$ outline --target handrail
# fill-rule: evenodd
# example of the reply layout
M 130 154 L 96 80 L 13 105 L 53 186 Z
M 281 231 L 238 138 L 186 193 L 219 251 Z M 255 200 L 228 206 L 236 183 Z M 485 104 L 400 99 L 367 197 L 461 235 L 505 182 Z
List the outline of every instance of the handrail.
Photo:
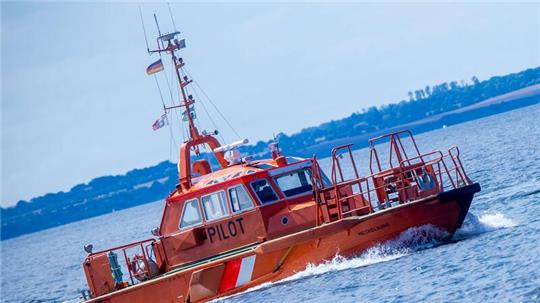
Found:
M 134 247 L 142 243 L 149 242 L 156 242 L 156 239 L 152 238 L 148 238 L 148 239 L 143 240 L 115 247 L 99 251 L 90 253 L 88 256 L 93 256 L 99 254 L 108 252 L 116 250 L 124 249 L 128 249 L 129 248 Z
M 359 176 L 357 168 L 352 155 L 351 146 L 354 144 L 345 144 L 332 149 L 331 156 L 332 154 L 332 181 L 335 183 L 337 180 L 337 174 L 335 173 L 336 169 L 336 165 L 339 170 L 340 175 L 342 182 L 344 179 L 343 174 L 342 172 L 337 153 L 339 151 L 343 149 L 347 149 L 350 157 L 355 174 L 356 177 L 359 178 Z
M 373 155 L 375 158 L 378 170 L 380 171 L 382 170 L 380 161 L 378 155 L 377 149 L 375 147 L 375 142 L 389 137 L 389 143 L 390 147 L 388 164 L 392 169 L 394 166 L 392 163 L 393 159 L 393 155 L 395 152 L 398 162 L 402 162 L 404 160 L 410 159 L 407 154 L 407 152 L 403 143 L 400 136 L 402 134 L 407 134 L 411 141 L 415 151 L 418 156 L 422 157 L 422 156 L 411 131 L 407 130 L 402 130 L 395 132 L 386 134 L 375 137 L 368 140 L 370 149 L 370 160 L 369 165 L 370 173 L 374 174 L 373 167 Z
M 344 178 L 339 159 L 337 155 L 338 151 L 342 150 L 347 149 L 355 175 L 356 179 L 360 178 L 352 152 L 351 147 L 354 144 L 348 144 L 340 146 L 332 149 L 332 173 L 331 175 L 334 186 L 334 195 L 337 200 L 340 194 L 339 189 L 336 184 L 337 184 L 337 177 L 336 166 L 338 170 L 343 183 Z M 338 217 L 343 217 L 343 207 L 342 203 L 337 203 L 338 213 Z
M 411 160 L 419 159 L 422 161 L 419 163 L 423 163 L 425 166 L 425 163 L 436 162 L 441 160 L 444 156 L 442 152 L 440 151 L 433 151 L 428 153 L 422 154 L 412 158 L 406 159 L 400 162 L 400 168 L 406 167 L 403 164 L 407 161 L 409 164 Z M 435 160 L 431 160 L 427 162 L 424 162 L 423 158 L 434 154 L 438 154 L 439 156 L 435 162 Z
M 151 273 L 150 272 L 150 267 L 148 261 L 149 257 L 145 248 L 157 242 L 157 240 L 153 238 L 147 239 L 131 243 L 95 252 L 90 253 L 86 258 L 90 257 L 103 254 L 108 254 L 108 253 L 121 250 L 124 257 L 125 267 L 126 267 L 130 277 L 131 285 L 136 284 L 134 279 L 134 275 L 131 269 L 130 259 L 127 254 L 127 250 L 137 247 L 139 248 L 142 254 L 141 256 L 144 264 L 144 268 L 142 273 L 149 277 Z M 156 250 L 158 254 L 160 254 L 159 250 Z
M 453 162 L 457 172 L 459 172 L 460 175 L 462 179 L 466 181 L 466 184 L 470 184 L 471 182 L 470 178 L 468 176 L 465 171 L 460 158 L 460 151 L 457 145 L 452 145 L 448 150 L 448 154 L 451 159 Z M 456 150 L 456 155 L 454 156 L 452 152 L 452 150 Z
M 449 188 L 457 188 L 464 184 L 469 184 L 470 180 L 466 174 L 460 159 L 460 152 L 457 146 L 449 147 L 447 155 L 438 150 L 412 157 L 407 157 L 401 160 L 398 167 L 394 167 L 365 176 L 359 176 L 350 147 L 351 143 L 337 147 L 332 150 L 332 187 L 316 188 L 316 195 L 321 195 L 329 190 L 334 190 L 334 197 L 338 210 L 338 219 L 365 207 L 368 203 L 370 213 L 374 212 L 372 195 L 380 207 L 388 207 L 388 195 L 383 202 L 378 194 L 381 190 L 387 192 L 387 185 L 375 182 L 390 175 L 397 176 L 396 180 L 391 182 L 396 184 L 391 193 L 397 193 L 397 200 L 400 204 L 405 203 L 411 198 L 420 198 L 428 194 L 433 194 L 433 190 L 440 192 Z M 356 179 L 344 180 L 337 152 L 347 148 L 354 169 Z M 435 180 L 435 187 L 430 190 L 423 191 L 418 188 L 419 169 L 430 167 L 429 170 L 425 169 Z M 363 206 L 343 211 L 343 203 L 351 200 L 356 201 L 357 197 L 362 197 Z M 359 191 L 351 194 L 342 194 L 341 188 L 358 186 Z M 317 226 L 320 221 L 320 204 L 317 208 Z M 371 150 L 370 155 L 370 167 L 374 156 L 379 156 Z M 445 158 L 450 158 L 452 166 L 447 165 Z M 393 135 L 389 134 L 385 136 L 380 136 L 371 141 Z M 411 188 L 416 188 L 416 192 L 410 192 Z M 406 130 L 398 133 L 411 133 Z M 341 181 L 337 180 L 340 173 Z M 455 178 L 451 176 L 455 171 Z M 389 174 L 380 174 L 385 172 Z
M 312 167 L 311 172 L 312 170 L 311 178 L 316 207 L 316 226 L 319 226 L 320 212 L 320 207 L 321 201 L 320 197 L 317 193 L 321 191 L 318 187 L 320 183 L 323 187 L 325 185 L 324 184 L 320 175 L 320 167 L 318 164 L 316 155 L 313 155 L 312 160 Z
M 368 142 L 371 143 L 377 141 L 381 139 L 400 134 L 405 133 L 409 134 L 409 136 L 413 137 L 413 135 L 411 131 L 409 130 L 400 130 L 402 131 L 398 131 L 382 135 L 377 136 L 369 139 Z

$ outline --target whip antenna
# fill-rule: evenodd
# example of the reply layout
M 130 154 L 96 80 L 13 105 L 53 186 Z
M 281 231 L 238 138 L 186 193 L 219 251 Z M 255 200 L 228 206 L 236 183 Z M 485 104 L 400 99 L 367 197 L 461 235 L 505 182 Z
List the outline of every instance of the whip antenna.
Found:
M 159 35 L 160 37 L 162 36 L 159 26 L 156 14 L 154 12 L 153 16 L 154 14 L 154 18 L 156 25 L 156 26 L 158 30 Z
M 158 31 L 159 37 L 163 37 L 162 36 L 159 26 L 156 14 L 155 13 L 153 14 L 156 25 Z M 161 42 L 161 47 L 164 48 L 164 43 L 162 39 Z M 160 55 L 160 59 L 161 57 L 161 53 L 159 53 Z M 159 46 L 159 41 L 158 43 L 158 48 Z M 158 37 L 158 41 L 160 40 Z

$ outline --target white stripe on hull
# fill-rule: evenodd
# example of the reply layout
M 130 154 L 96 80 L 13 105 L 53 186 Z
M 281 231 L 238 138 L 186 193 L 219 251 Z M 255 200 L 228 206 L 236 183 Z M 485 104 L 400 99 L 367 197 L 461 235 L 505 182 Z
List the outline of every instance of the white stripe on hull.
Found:
M 256 255 L 252 255 L 242 259 L 240 269 L 236 283 L 236 287 L 242 286 L 251 280 L 251 278 L 253 271 Z

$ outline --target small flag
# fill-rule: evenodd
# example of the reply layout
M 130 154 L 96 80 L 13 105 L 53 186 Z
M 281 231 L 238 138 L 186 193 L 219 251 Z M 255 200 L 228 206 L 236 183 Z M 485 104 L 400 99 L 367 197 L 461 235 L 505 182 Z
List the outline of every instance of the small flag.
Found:
M 164 68 L 164 67 L 160 58 L 159 60 L 153 63 L 147 67 L 146 72 L 149 75 L 162 71 Z
M 181 39 L 178 43 L 178 49 L 182 49 L 186 47 L 185 39 Z
M 190 108 L 189 109 L 189 113 L 192 119 L 196 119 L 197 118 L 196 115 L 195 111 L 193 107 L 192 107 Z M 185 112 L 182 112 L 182 120 L 184 121 L 188 121 L 187 111 L 183 111 Z
M 168 115 L 164 114 L 152 124 L 152 129 L 155 131 L 159 129 L 165 125 L 168 124 L 167 117 L 167 116 Z

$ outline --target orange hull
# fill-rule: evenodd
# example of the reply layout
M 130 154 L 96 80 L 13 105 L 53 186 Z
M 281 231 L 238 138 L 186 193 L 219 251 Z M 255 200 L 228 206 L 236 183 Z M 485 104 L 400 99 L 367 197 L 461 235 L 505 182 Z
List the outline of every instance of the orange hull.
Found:
M 206 263 L 170 272 L 160 277 L 134 286 L 92 299 L 91 302 L 192 302 L 203 301 L 240 292 L 257 285 L 267 282 L 278 281 L 304 269 L 308 263 L 316 264 L 332 258 L 337 254 L 346 256 L 357 254 L 374 245 L 396 237 L 408 228 L 430 224 L 444 229 L 451 235 L 460 227 L 467 213 L 474 194 L 480 190 L 478 183 L 435 195 L 413 202 L 394 207 L 365 216 L 359 217 L 354 216 L 251 246 L 240 252 Z M 252 260 L 250 281 L 238 287 L 234 287 L 234 280 L 241 278 L 231 265 L 247 259 Z
M 92 302 L 197 302 L 237 293 L 259 284 L 282 279 L 302 270 L 310 263 L 317 264 L 336 256 L 356 254 L 376 244 L 393 238 L 409 228 L 429 224 L 440 227 L 451 235 L 461 226 L 474 194 L 481 189 L 467 177 L 460 160 L 457 146 L 450 147 L 447 154 L 437 150 L 422 155 L 410 131 L 404 130 L 369 139 L 369 176 L 360 176 L 350 143 L 332 149 L 330 179 L 321 169 L 316 158 L 306 159 L 283 156 L 276 141 L 268 146 L 272 159 L 243 158 L 239 149 L 247 139 L 223 145 L 213 136 L 219 133 L 199 132 L 194 123 L 194 99 L 185 88 L 193 81 L 183 72 L 184 60 L 176 54 L 185 47 L 184 39 L 178 41 L 179 31 L 158 36 L 158 48 L 147 52 L 169 54 L 177 77 L 183 103 L 164 108 L 165 112 L 155 129 L 160 128 L 168 110 L 184 108 L 183 119 L 189 124 L 189 137 L 181 144 L 178 167 L 179 177 L 177 187 L 166 197 L 160 226 L 153 229 L 152 234 L 156 237 L 92 253 L 92 244 L 84 246 L 88 254 L 82 264 L 89 288 L 82 291 L 82 297 Z M 382 161 L 375 146 L 382 143 L 389 144 L 388 161 Z M 201 148 L 209 148 L 216 167 L 200 153 Z M 123 271 L 129 274 L 127 282 L 123 277 Z M 342 167 L 352 170 L 344 173 Z

